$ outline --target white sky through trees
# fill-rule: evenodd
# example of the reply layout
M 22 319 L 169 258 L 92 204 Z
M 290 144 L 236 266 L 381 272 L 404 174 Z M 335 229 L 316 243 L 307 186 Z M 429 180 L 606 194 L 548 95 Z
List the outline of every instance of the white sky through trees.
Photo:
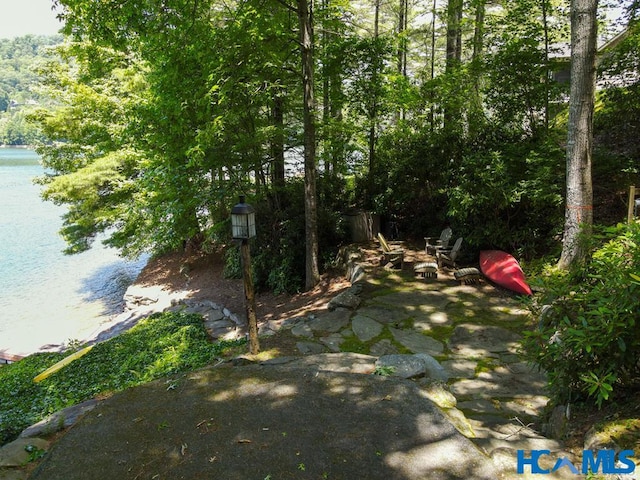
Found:
M 35 35 L 52 35 L 57 34 L 62 25 L 56 18 L 56 14 L 52 9 L 52 0 L 0 0 L 0 39 L 8 39 L 30 34 Z
M 55 35 L 63 25 L 56 19 L 56 14 L 52 9 L 52 0 L 0 0 L 0 39 L 12 38 L 29 34 L 38 35 Z M 623 12 L 623 5 L 627 5 L 629 0 L 606 0 L 601 3 L 601 7 L 608 10 L 608 18 L 613 19 L 618 18 Z

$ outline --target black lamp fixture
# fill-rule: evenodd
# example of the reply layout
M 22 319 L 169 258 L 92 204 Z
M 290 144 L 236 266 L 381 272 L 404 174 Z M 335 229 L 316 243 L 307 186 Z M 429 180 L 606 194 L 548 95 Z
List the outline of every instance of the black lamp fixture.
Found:
M 255 211 L 253 207 L 245 202 L 245 195 L 239 195 L 239 203 L 234 206 L 231 211 L 232 235 L 233 239 L 238 240 L 247 240 L 256 236 Z

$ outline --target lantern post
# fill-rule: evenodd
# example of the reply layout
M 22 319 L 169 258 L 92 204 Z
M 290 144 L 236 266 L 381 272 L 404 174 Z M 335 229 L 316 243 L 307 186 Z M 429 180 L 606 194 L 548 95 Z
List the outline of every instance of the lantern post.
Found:
M 253 207 L 245 202 L 245 196 L 240 194 L 239 203 L 234 206 L 231 211 L 232 235 L 233 239 L 240 243 L 241 262 L 243 274 L 243 278 L 245 297 L 245 305 L 248 323 L 249 345 L 249 352 L 256 355 L 259 351 L 259 344 L 254 291 L 249 244 L 249 239 L 256 236 L 255 219 L 255 211 Z

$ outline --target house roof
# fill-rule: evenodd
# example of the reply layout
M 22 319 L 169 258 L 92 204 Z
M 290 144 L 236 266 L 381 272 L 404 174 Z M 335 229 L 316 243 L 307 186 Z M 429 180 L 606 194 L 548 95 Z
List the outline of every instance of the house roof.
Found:
M 551 44 L 549 48 L 549 58 L 559 61 L 569 61 L 571 54 L 571 45 L 567 42 L 562 42 L 560 43 Z M 602 55 L 607 51 L 614 48 L 623 40 L 628 36 L 629 32 L 628 28 L 626 26 L 622 31 L 617 34 L 603 43 L 598 47 L 597 54 Z

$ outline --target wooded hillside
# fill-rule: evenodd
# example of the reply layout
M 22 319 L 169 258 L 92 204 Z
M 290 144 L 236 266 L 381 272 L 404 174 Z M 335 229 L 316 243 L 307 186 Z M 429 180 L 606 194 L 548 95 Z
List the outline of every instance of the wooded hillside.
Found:
M 41 92 L 37 70 L 38 65 L 45 60 L 50 59 L 52 54 L 51 47 L 62 42 L 63 36 L 37 36 L 29 35 L 13 39 L 0 39 L 0 145 L 17 145 L 34 144 L 39 138 L 36 128 L 25 121 L 25 114 L 32 108 L 39 105 L 50 105 L 50 100 Z

